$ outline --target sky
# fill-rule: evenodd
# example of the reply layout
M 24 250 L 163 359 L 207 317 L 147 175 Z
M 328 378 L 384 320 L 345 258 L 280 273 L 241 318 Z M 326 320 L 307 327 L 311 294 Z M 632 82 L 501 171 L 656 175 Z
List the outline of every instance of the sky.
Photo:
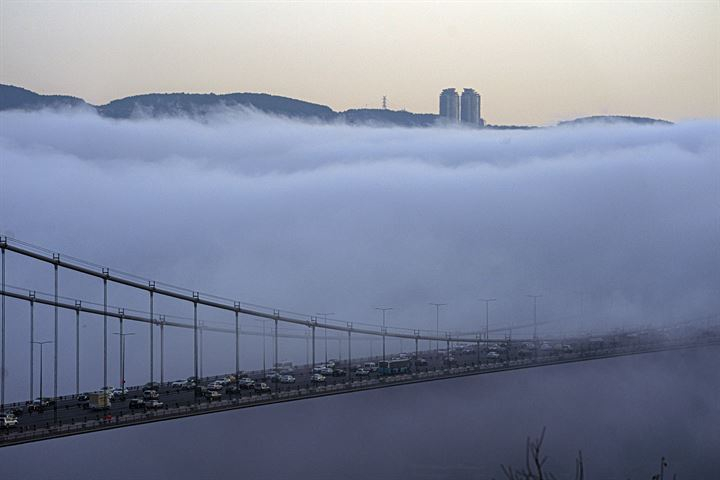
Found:
M 335 321 L 379 325 L 378 306 L 388 306 L 388 328 L 436 330 L 436 311 L 428 302 L 449 303 L 440 312 L 440 331 L 480 331 L 486 322 L 483 298 L 496 298 L 489 310 L 490 328 L 526 325 L 512 331 L 513 339 L 532 338 L 533 302 L 527 295 L 538 295 L 538 334 L 545 337 L 679 323 L 720 313 L 719 145 L 720 127 L 713 119 L 652 126 L 599 124 L 524 131 L 480 131 L 450 128 L 380 128 L 295 121 L 251 112 L 221 111 L 200 121 L 184 118 L 113 120 L 85 111 L 0 112 L 0 233 L 109 268 L 233 300 L 298 313 L 335 312 Z M 52 292 L 52 268 L 27 261 L 8 254 L 7 284 L 24 291 Z M 183 378 L 191 374 L 191 330 L 168 332 L 168 378 Z M 206 374 L 234 369 L 232 335 L 208 334 Z M 147 325 L 128 325 L 136 334 L 128 347 L 131 383 L 146 382 Z M 60 295 L 85 302 L 102 302 L 101 283 L 63 272 Z M 9 300 L 8 339 L 27 338 L 27 303 Z M 113 287 L 108 298 L 112 307 L 148 311 L 148 296 Z M 24 375 L 27 354 L 24 342 L 11 343 L 11 384 Z M 282 340 L 280 358 L 305 363 L 306 343 L 302 340 Z M 260 344 L 256 338 L 243 339 L 243 369 L 260 368 Z M 157 300 L 155 314 L 181 315 L 186 323 L 193 313 L 188 303 Z M 200 321 L 232 328 L 233 315 L 201 308 Z M 38 338 L 51 337 L 51 309 L 38 307 Z M 86 316 L 83 339 L 102 338 L 98 317 Z M 370 345 L 356 337 L 355 354 L 370 354 Z M 97 378 L 97 361 L 82 374 L 89 383 Z M 73 345 L 73 331 L 63 329 L 62 345 Z M 391 351 L 409 350 L 410 344 L 392 340 Z M 260 328 L 259 321 L 244 317 L 244 327 Z M 97 352 L 91 341 L 85 354 L 96 359 Z M 61 322 L 72 321 L 72 312 L 62 312 Z M 333 342 L 331 357 L 344 354 Z M 63 349 L 70 363 L 72 348 Z
M 720 2 L 693 2 L 311 2 L 72 2 L 57 2 L 0 0 L 0 81 L 44 93 L 70 94 L 100 105 L 118 97 L 153 92 L 265 92 L 325 104 L 336 110 L 380 106 L 383 95 L 387 95 L 390 108 L 437 113 L 439 92 L 445 87 L 473 87 L 482 94 L 483 117 L 493 124 L 549 124 L 574 117 L 601 114 L 635 115 L 680 120 L 720 116 Z

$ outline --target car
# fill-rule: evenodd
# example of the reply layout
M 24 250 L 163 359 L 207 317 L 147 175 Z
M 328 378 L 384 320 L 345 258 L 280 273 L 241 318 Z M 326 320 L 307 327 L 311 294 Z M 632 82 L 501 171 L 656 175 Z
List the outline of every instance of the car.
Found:
M 184 389 L 184 388 L 189 382 L 186 380 L 176 380 L 178 381 L 174 381 L 171 383 L 171 387 L 177 389 Z
M 362 367 L 355 370 L 355 375 L 360 376 L 368 376 L 370 373 L 370 371 Z
M 55 405 L 55 400 L 50 398 L 45 397 L 43 398 L 38 397 L 38 398 L 33 401 L 33 404 L 38 405 L 44 408 L 47 407 Z
M 500 354 L 496 351 L 491 351 L 487 353 L 486 358 L 489 359 L 496 359 L 500 358 Z
M 238 382 L 238 386 L 242 389 L 251 389 L 255 386 L 255 381 L 252 379 L 248 377 L 243 377 L 245 378 L 241 378 Z
M 324 365 L 328 368 L 332 368 L 331 369 L 335 367 L 338 362 L 336 360 L 332 359 L 331 359 Z
M 540 347 L 540 350 L 545 352 L 552 351 L 553 349 L 552 345 L 548 343 L 542 343 Z
M 451 366 L 456 366 L 459 364 L 458 363 L 454 356 L 448 356 L 443 359 L 444 364 L 453 367 Z
M 42 413 L 45 408 L 49 406 L 49 402 L 46 400 L 38 398 L 33 401 L 30 405 L 28 405 L 27 409 L 30 414 L 34 412 Z
M 424 367 L 428 365 L 428 361 L 423 358 L 416 358 L 414 362 L 415 366 L 418 367 Z
M 218 391 L 210 390 L 205 393 L 205 399 L 206 397 L 209 401 L 220 400 L 222 396 L 220 392 Z
M 562 352 L 565 353 L 572 353 L 573 351 L 573 349 L 571 345 L 563 344 L 562 347 Z
M 280 380 L 281 375 L 277 372 L 274 371 L 270 372 L 266 375 L 266 379 L 274 383 L 277 382 L 281 381 Z
M 159 395 L 157 391 L 151 389 L 143 391 L 143 399 L 147 400 L 151 400 L 158 399 Z
M 160 401 L 156 400 L 153 399 L 145 403 L 145 406 L 149 409 L 159 409 L 164 407 L 164 403 Z
M 376 363 L 374 362 L 366 362 L 363 366 L 364 368 L 370 372 L 376 372 L 378 369 L 378 367 Z
M 87 408 L 89 404 L 89 398 L 88 394 L 81 394 L 76 397 L 77 405 L 83 408 Z
M 114 389 L 112 392 L 112 399 L 120 401 L 124 401 L 129 391 L 125 388 L 121 389 L 117 388 L 119 389 Z
M 146 407 L 146 403 L 144 399 L 134 398 L 130 400 L 129 404 L 129 408 L 132 409 L 140 408 L 144 408 Z
M 0 412 L 0 428 L 11 428 L 17 426 L 18 421 L 16 417 L 13 413 L 7 412 Z
M 181 390 L 192 390 L 196 388 L 196 384 L 197 383 L 188 381 L 181 387 Z
M 335 377 L 340 377 L 348 375 L 346 371 L 342 369 L 336 368 L 337 369 L 333 369 L 331 375 Z
M 218 391 L 222 390 L 224 386 L 222 383 L 218 382 L 213 382 L 207 385 L 207 390 L 210 391 Z
M 326 377 L 321 374 L 317 373 L 316 373 L 311 376 L 310 381 L 313 383 L 323 383 L 326 381 Z
M 233 384 L 228 386 L 227 386 L 225 390 L 226 393 L 231 394 L 240 393 L 241 389 L 241 387 L 237 384 Z
M 280 383 L 286 384 L 290 384 L 295 383 L 296 380 L 294 376 L 289 374 L 287 375 L 282 375 L 280 378 Z
M 161 387 L 161 385 L 157 382 L 148 382 L 143 386 L 143 390 L 152 390 L 159 391 Z
M 269 393 L 271 390 L 269 386 L 265 383 L 263 382 L 259 382 L 261 383 L 255 383 L 253 387 L 254 391 L 258 393 Z
M 333 374 L 333 368 L 329 367 L 324 367 L 320 369 L 318 373 L 322 375 L 329 376 Z
M 11 413 L 17 417 L 21 417 L 22 416 L 24 412 L 22 408 L 20 407 L 16 407 L 12 409 L 11 408 L 10 413 Z

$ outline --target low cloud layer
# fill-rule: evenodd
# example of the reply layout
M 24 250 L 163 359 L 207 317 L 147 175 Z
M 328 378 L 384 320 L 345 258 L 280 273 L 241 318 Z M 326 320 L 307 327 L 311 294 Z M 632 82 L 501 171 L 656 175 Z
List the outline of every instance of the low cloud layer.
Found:
M 532 303 L 526 294 L 541 294 L 537 313 L 546 333 L 592 330 L 642 324 L 680 321 L 720 312 L 720 222 L 720 125 L 712 120 L 666 126 L 599 125 L 522 131 L 378 128 L 311 124 L 247 113 L 222 113 L 202 123 L 186 119 L 115 121 L 80 112 L 0 113 L 0 232 L 71 255 L 159 280 L 244 301 L 300 312 L 334 311 L 344 321 L 378 323 L 377 305 L 393 306 L 387 322 L 394 326 L 435 329 L 435 311 L 427 302 L 450 303 L 441 313 L 441 329 L 476 330 L 484 325 L 485 309 L 480 297 L 498 298 L 491 308 L 492 326 L 531 323 Z M 11 260 L 8 283 L 50 290 L 51 272 L 20 268 L 20 260 Z M 63 286 L 66 295 L 90 296 L 79 281 L 69 279 Z M 142 309 L 144 300 L 127 297 L 127 301 Z

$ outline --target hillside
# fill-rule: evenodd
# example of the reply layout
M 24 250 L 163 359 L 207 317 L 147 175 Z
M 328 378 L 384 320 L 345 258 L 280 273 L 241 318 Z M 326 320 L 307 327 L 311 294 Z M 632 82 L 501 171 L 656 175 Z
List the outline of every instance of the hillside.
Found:
M 664 120 L 646 117 L 628 116 L 622 116 L 606 115 L 604 116 L 594 116 L 582 117 L 567 121 L 562 121 L 558 123 L 558 126 L 563 126 L 582 125 L 596 123 L 630 123 L 647 125 L 654 124 L 673 124 L 671 122 Z
M 9 85 L 0 84 L 0 111 L 13 109 L 32 110 L 37 110 L 45 108 L 59 108 L 68 107 L 89 106 L 83 99 L 70 96 L 56 95 L 41 95 L 23 88 Z
M 285 97 L 255 93 L 237 93 L 221 95 L 212 94 L 199 94 L 172 93 L 168 94 L 151 94 L 127 97 L 110 102 L 97 108 L 100 115 L 112 118 L 129 118 L 139 115 L 145 115 L 154 117 L 175 116 L 202 117 L 221 108 L 234 108 L 238 107 L 251 108 L 265 113 L 295 118 L 330 120 L 334 119 L 337 115 L 333 110 L 325 106 Z

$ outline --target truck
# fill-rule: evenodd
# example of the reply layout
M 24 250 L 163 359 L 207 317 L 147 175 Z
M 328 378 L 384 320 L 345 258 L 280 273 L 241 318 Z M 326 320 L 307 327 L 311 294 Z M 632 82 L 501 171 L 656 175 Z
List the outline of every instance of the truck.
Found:
M 402 359 L 398 358 L 396 359 L 392 359 L 389 361 L 383 361 L 379 362 L 378 367 L 379 372 L 383 375 L 390 375 L 407 373 L 410 369 L 410 359 Z
M 88 407 L 92 410 L 106 410 L 110 408 L 111 404 L 110 395 L 106 392 L 97 392 L 88 394 Z

